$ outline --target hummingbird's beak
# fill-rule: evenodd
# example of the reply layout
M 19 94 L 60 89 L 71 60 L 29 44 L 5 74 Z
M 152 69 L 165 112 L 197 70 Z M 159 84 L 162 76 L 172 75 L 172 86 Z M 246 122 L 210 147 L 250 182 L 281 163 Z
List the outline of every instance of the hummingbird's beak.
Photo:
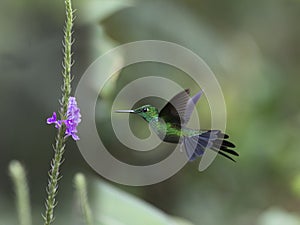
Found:
M 132 110 L 116 110 L 113 112 L 120 113 L 133 113 L 136 111 Z

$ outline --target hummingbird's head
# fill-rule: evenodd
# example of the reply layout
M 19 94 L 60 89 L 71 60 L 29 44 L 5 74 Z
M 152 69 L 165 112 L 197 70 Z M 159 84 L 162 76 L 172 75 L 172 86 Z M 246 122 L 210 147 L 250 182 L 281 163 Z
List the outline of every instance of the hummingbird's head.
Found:
M 114 112 L 123 113 L 133 113 L 138 115 L 148 122 L 150 122 L 153 118 L 157 118 L 159 114 L 158 109 L 153 106 L 149 105 L 146 105 L 142 106 L 133 110 L 117 110 Z
M 139 115 L 140 116 L 148 122 L 150 122 L 153 118 L 157 118 L 159 113 L 158 112 L 157 108 L 153 107 L 155 106 L 147 105 L 143 105 L 145 106 L 142 106 L 134 110 L 134 113 Z

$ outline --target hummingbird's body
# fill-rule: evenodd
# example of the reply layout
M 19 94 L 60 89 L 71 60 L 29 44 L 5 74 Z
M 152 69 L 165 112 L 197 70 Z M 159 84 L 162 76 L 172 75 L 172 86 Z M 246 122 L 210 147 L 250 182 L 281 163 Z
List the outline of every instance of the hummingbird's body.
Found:
M 226 140 L 229 136 L 223 133 L 219 130 L 198 130 L 187 128 L 186 125 L 193 111 L 195 105 L 202 93 L 201 91 L 191 98 L 189 96 L 189 88 L 173 97 L 164 107 L 161 111 L 150 105 L 145 105 L 134 110 L 118 110 L 115 112 L 121 112 L 134 113 L 142 117 L 147 122 L 148 122 L 152 130 L 157 134 L 159 138 L 165 142 L 174 143 L 183 143 L 185 147 L 188 156 L 190 160 L 193 160 L 199 156 L 202 156 L 206 148 L 208 148 L 234 161 L 232 158 L 225 153 L 232 154 L 238 156 L 238 154 L 234 150 L 228 149 L 229 147 L 234 148 L 234 144 Z
M 201 131 L 188 128 L 184 127 L 181 128 L 178 124 L 167 123 L 162 120 L 161 118 L 157 117 L 150 119 L 149 123 L 152 129 L 163 141 L 173 143 L 178 143 L 180 139 L 180 138 L 193 136 L 194 135 L 198 135 L 202 132 Z

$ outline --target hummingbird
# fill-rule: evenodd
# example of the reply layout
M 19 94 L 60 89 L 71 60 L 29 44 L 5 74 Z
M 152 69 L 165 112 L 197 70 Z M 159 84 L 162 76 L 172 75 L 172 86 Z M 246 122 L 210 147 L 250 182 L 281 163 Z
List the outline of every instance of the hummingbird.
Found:
M 132 113 L 138 115 L 146 121 L 154 132 L 162 141 L 170 143 L 183 144 L 185 148 L 188 159 L 192 161 L 203 155 L 206 149 L 209 149 L 235 162 L 235 160 L 229 155 L 240 156 L 237 152 L 231 149 L 236 147 L 233 143 L 227 140 L 229 136 L 220 130 L 205 130 L 193 129 L 186 127 L 187 124 L 198 101 L 202 94 L 202 90 L 192 97 L 190 97 L 190 89 L 186 89 L 174 96 L 160 111 L 155 107 L 151 105 L 144 105 L 138 108 L 129 110 L 116 110 L 117 113 Z

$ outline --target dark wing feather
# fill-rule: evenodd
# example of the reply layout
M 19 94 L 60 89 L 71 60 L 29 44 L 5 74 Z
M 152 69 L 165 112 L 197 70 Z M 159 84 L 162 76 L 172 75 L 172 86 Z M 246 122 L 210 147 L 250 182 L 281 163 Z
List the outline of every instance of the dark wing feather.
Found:
M 179 93 L 172 98 L 163 108 L 159 113 L 159 117 L 163 119 L 166 123 L 170 123 L 178 125 L 181 127 L 181 124 L 184 123 L 184 119 L 186 108 L 187 103 L 190 98 L 189 95 L 190 91 L 191 90 L 187 89 L 186 90 Z

